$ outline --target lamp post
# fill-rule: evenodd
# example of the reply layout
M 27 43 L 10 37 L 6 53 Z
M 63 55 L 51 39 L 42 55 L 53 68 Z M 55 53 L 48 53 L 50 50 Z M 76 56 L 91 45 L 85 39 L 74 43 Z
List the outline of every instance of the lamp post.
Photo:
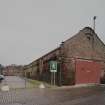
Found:
M 63 41 L 60 45 L 60 52 L 59 61 L 60 65 L 59 78 L 59 86 L 62 86 L 62 71 L 63 59 L 63 51 L 64 43 Z

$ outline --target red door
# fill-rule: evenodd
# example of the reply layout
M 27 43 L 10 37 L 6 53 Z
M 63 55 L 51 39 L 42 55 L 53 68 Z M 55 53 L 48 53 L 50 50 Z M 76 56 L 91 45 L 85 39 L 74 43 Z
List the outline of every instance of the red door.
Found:
M 100 82 L 101 68 L 100 64 L 98 62 L 86 60 L 78 60 L 76 61 L 76 65 L 75 80 L 76 85 L 77 84 L 81 84 L 94 83 L 99 83 Z

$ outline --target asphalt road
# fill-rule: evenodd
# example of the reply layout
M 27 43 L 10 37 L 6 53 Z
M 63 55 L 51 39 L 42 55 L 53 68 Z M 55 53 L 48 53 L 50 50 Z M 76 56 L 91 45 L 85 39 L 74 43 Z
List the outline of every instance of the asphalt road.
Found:
M 17 76 L 5 76 L 5 80 L 2 81 L 1 86 L 6 85 L 7 85 L 11 88 L 24 88 L 26 84 L 26 81 L 23 79 Z
M 105 105 L 105 87 L 102 87 L 98 86 L 96 87 L 80 88 L 72 88 L 74 89 L 68 88 L 64 88 L 48 89 L 37 89 L 33 88 L 29 89 L 21 89 L 11 90 L 7 92 L 2 92 L 1 90 L 0 95 L 0 105 Z M 15 78 L 14 76 L 13 78 Z

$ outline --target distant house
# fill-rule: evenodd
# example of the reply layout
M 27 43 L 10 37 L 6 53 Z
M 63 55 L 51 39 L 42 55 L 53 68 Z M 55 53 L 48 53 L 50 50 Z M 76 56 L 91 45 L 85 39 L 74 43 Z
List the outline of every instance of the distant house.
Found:
M 19 66 L 12 64 L 14 65 L 9 65 L 3 68 L 3 75 L 8 76 L 22 76 L 23 74 L 23 66 Z
M 57 61 L 58 63 L 58 70 L 56 74 L 56 84 L 70 85 L 79 84 L 96 83 L 100 83 L 100 79 L 105 75 L 105 46 L 104 44 L 97 35 L 92 28 L 88 27 L 86 27 L 81 30 L 75 35 L 69 39 L 63 42 L 62 42 L 61 46 L 46 54 L 38 59 L 34 61 L 28 65 L 26 65 L 26 67 L 24 70 L 24 75 L 31 78 L 42 80 L 49 82 L 51 81 L 51 73 L 49 69 L 49 61 Z

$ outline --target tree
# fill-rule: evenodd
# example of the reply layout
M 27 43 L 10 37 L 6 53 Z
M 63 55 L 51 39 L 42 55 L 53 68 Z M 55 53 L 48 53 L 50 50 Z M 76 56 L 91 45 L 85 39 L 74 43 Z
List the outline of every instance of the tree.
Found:
M 4 67 L 1 63 L 0 65 L 0 74 L 3 74 L 3 69 Z

